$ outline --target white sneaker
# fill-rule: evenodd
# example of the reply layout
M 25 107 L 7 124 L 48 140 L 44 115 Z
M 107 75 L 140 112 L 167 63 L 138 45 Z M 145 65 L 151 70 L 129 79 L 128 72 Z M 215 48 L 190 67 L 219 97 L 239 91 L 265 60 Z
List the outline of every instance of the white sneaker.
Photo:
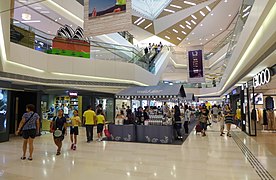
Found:
M 101 142 L 101 139 L 98 139 L 97 142 Z

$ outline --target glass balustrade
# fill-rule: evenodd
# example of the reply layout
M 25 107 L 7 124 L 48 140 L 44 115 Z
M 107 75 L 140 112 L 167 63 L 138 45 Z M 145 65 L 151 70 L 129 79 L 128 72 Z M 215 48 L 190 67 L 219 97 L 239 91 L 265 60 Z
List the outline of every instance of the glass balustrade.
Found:
M 92 60 L 106 60 L 119 61 L 131 63 L 134 63 L 143 68 L 153 73 L 154 65 L 150 63 L 153 61 L 156 56 L 154 51 L 149 52 L 146 56 L 143 49 L 139 50 L 133 47 L 126 46 L 115 44 L 94 41 L 90 39 L 87 39 L 87 43 L 86 45 L 78 41 L 71 41 L 62 38 L 58 38 L 54 35 L 48 34 L 44 32 L 34 28 L 19 21 L 12 19 L 11 22 L 11 41 L 18 44 L 46 53 L 58 55 L 73 56 L 88 58 Z M 57 49 L 53 48 L 53 43 L 63 43 L 67 46 L 87 46 L 91 51 L 87 53 L 83 52 L 78 52 L 78 53 L 67 50 Z

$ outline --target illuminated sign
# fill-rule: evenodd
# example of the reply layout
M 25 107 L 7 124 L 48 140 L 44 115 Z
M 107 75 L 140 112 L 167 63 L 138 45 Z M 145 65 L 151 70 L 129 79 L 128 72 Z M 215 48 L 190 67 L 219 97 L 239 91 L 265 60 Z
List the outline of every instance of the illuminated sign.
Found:
M 69 92 L 69 96 L 73 96 L 74 97 L 78 96 L 78 93 L 73 92 Z
M 253 77 L 253 84 L 254 88 L 264 85 L 270 82 L 271 78 L 271 71 L 267 68 L 263 70 Z

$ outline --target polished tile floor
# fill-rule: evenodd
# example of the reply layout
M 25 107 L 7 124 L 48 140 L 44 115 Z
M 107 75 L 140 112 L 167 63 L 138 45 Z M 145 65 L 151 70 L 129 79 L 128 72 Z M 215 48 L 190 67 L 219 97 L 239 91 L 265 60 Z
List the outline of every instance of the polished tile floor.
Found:
M 76 151 L 70 150 L 70 144 L 69 137 L 65 137 L 62 155 L 57 157 L 55 154 L 56 148 L 53 143 L 51 134 L 43 135 L 35 139 L 35 147 L 34 158 L 33 162 L 20 160 L 21 152 L 21 138 L 15 137 L 11 138 L 9 142 L 0 143 L 0 180 L 10 180 L 53 179 L 51 180 L 62 179 L 67 180 L 71 179 L 76 180 L 88 179 L 115 180 L 147 180 L 194 179 L 198 180 L 207 179 L 238 179 L 245 180 L 260 179 L 256 172 L 242 153 L 233 139 L 219 136 L 218 128 L 215 123 L 207 133 L 207 137 L 202 137 L 192 132 L 182 146 L 178 145 L 161 145 L 132 143 L 110 142 L 98 142 L 86 143 L 84 129 L 81 129 L 79 139 L 78 147 Z M 275 151 L 276 145 L 276 140 L 271 138 L 266 140 L 270 142 L 266 147 L 266 141 L 262 140 L 261 136 L 257 138 L 252 138 L 245 135 L 234 128 L 236 134 L 250 149 L 269 172 L 275 177 L 276 161 Z

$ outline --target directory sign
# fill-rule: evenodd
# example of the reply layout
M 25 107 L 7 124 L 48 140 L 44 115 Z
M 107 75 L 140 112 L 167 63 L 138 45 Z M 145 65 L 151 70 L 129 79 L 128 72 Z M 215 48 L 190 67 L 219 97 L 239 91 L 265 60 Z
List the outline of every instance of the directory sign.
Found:
M 4 133 L 6 132 L 7 118 L 7 91 L 5 90 L 0 89 L 0 133 Z
M 189 69 L 189 81 L 191 82 L 200 83 L 198 82 L 203 82 L 205 81 L 204 74 L 203 63 L 203 59 L 202 50 L 191 50 L 193 51 L 188 51 L 188 55 Z

